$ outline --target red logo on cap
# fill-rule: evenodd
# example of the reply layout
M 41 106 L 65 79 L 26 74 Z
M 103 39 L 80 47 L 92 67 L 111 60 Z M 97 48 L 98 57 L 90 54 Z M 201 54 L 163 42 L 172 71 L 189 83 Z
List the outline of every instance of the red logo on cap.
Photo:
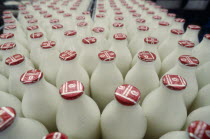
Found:
M 124 14 L 122 12 L 118 11 L 114 13 L 117 15 L 119 15 Z
M 185 19 L 181 18 L 177 18 L 176 17 L 175 22 L 180 22 L 184 23 L 185 21 Z
M 188 29 L 189 28 L 193 30 L 200 30 L 202 28 L 200 26 L 196 25 L 188 25 Z
M 77 54 L 75 51 L 67 50 L 61 53 L 60 54 L 59 56 L 61 60 L 68 61 L 72 60 L 76 58 Z
M 125 25 L 122 23 L 114 23 L 113 26 L 116 27 L 123 27 Z
M 202 121 L 195 121 L 191 123 L 188 127 L 187 132 L 188 130 L 188 134 L 190 138 L 191 139 L 210 139 L 210 125 L 209 125 L 206 123 Z
M 188 48 L 193 48 L 195 44 L 192 42 L 188 40 L 181 40 L 177 42 L 179 43 L 178 44 L 181 46 Z
M 102 51 L 98 54 L 98 58 L 99 56 L 100 60 L 105 61 L 111 61 L 115 59 L 116 58 L 116 54 L 112 51 L 106 50 Z
M 143 61 L 148 62 L 152 62 L 156 60 L 156 55 L 154 53 L 147 51 L 142 51 L 138 53 L 138 58 L 142 60 Z
M 43 74 L 40 70 L 34 69 L 35 70 L 30 70 L 21 75 L 20 80 L 23 84 L 29 84 L 34 83 L 42 79 L 43 75 Z
M 34 33 L 33 33 L 29 36 L 33 39 L 39 38 L 43 37 L 43 33 L 41 32 L 36 32 Z
M 168 26 L 171 25 L 167 22 L 165 21 L 161 21 L 160 20 L 159 25 L 164 26 Z
M 29 14 L 29 11 L 22 11 L 21 14 Z
M 0 35 L 0 38 L 3 39 L 9 39 L 15 36 L 14 35 L 13 33 L 4 33 Z
M 49 18 L 53 16 L 50 14 L 46 14 L 45 13 L 44 18 Z
M 62 10 L 58 10 L 57 13 L 64 13 L 64 11 Z
M 102 18 L 106 16 L 103 14 L 97 14 L 96 17 L 98 18 Z
M 135 20 L 137 21 L 135 22 L 140 23 L 145 23 L 147 21 L 144 19 L 139 18 Z
M 33 15 L 25 15 L 24 18 L 26 19 L 30 19 L 34 17 Z
M 176 14 L 172 13 L 168 13 L 167 16 L 172 17 L 176 17 Z
M 31 26 L 29 26 L 28 25 L 27 30 L 35 30 L 39 28 L 39 26 L 35 25 Z
M 125 40 L 127 37 L 128 36 L 122 33 L 116 33 L 118 34 L 114 34 L 113 38 L 117 40 Z
M 131 15 L 134 17 L 140 17 L 141 15 L 142 14 L 134 13 Z
M 73 15 L 69 13 L 66 13 L 62 16 L 67 17 L 69 17 Z
M 15 29 L 16 27 L 16 25 L 6 25 L 8 26 L 4 26 L 5 31 L 6 30 Z
M 36 19 L 32 19 L 28 20 L 28 23 L 37 23 L 39 21 Z
M 161 9 L 161 12 L 163 12 L 167 13 L 168 11 L 168 9 Z
M 69 30 L 65 32 L 64 35 L 69 36 L 73 36 L 77 34 L 78 33 L 74 30 Z
M 124 17 L 122 16 L 115 16 L 115 20 L 124 20 Z
M 138 30 L 144 31 L 148 31 L 149 29 L 149 27 L 145 26 L 138 26 Z
M 156 16 L 153 16 L 153 19 L 161 20 L 162 18 L 162 17 L 158 15 L 154 15 Z
M 188 55 L 183 55 L 179 57 L 179 61 L 186 66 L 193 67 L 195 67 L 199 65 L 199 60 L 196 58 L 192 56 Z
M 51 18 L 50 23 L 58 23 L 59 21 L 59 19 L 52 19 Z
M 104 28 L 102 27 L 96 27 L 91 30 L 95 32 L 95 33 L 99 33 L 104 32 Z
M 57 44 L 56 43 L 55 41 L 46 41 L 42 43 L 41 46 L 43 49 L 48 49 L 53 47 Z
M 9 57 L 5 60 L 5 64 L 12 66 L 15 65 L 22 63 L 25 59 L 26 58 L 22 55 L 20 54 L 16 54 L 14 55 Z
M 13 48 L 16 47 L 16 44 L 12 42 L 8 42 L 0 45 L 0 50 L 8 50 Z
M 210 40 L 210 34 L 205 34 L 205 38 Z
M 51 133 L 47 135 L 44 137 L 42 138 L 45 139 L 68 139 L 68 138 L 65 134 L 58 132 L 55 132 Z
M 147 14 L 155 14 L 155 12 L 153 11 L 148 11 Z
M 57 25 L 53 25 L 52 28 L 53 29 L 59 29 L 63 28 L 63 25 L 59 24 L 55 24 Z
M 16 115 L 16 113 L 14 109 L 10 107 L 0 107 L 0 131 L 2 131 L 6 129 L 8 127 L 14 122 Z
M 152 37 L 148 37 L 144 39 L 144 42 L 150 44 L 158 44 L 159 42 L 157 38 Z
M 87 37 L 85 38 L 81 41 L 85 44 L 92 44 L 96 42 L 98 40 L 94 37 Z
M 46 11 L 41 11 L 38 13 L 42 14 L 46 14 L 48 12 Z
M 85 20 L 85 17 L 83 16 L 77 16 L 76 19 L 79 20 Z
M 1 17 L 4 19 L 9 19 L 13 17 L 10 15 L 5 15 Z
M 180 35 L 184 34 L 184 31 L 179 29 L 173 29 L 172 28 L 171 33 L 178 35 Z
M 86 22 L 79 22 L 81 23 L 77 23 L 78 28 L 79 27 L 83 27 L 88 25 L 88 23 Z
M 90 12 L 88 11 L 86 11 L 81 13 L 84 15 L 90 15 Z

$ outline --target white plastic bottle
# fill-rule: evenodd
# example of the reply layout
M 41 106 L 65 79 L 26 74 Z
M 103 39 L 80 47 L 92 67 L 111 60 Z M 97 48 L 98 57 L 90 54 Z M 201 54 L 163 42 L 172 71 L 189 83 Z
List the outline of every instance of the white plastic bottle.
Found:
M 113 23 L 114 24 L 110 27 L 110 31 L 108 40 L 111 41 L 113 40 L 113 36 L 118 33 L 127 34 L 126 28 L 124 24 L 119 22 L 117 22 Z
M 59 95 L 57 91 L 58 91 L 54 86 L 45 81 L 43 74 L 40 70 L 34 69 L 35 70 L 30 70 L 21 75 L 20 80 L 25 86 L 25 91 L 22 102 L 22 108 L 23 114 L 25 117 L 35 119 L 42 123 L 47 127 L 49 131 L 56 131 L 56 116 L 57 108 L 59 104 L 60 100 Z
M 187 84 L 187 86 L 185 90 L 184 91 L 183 96 L 187 109 L 189 109 L 197 95 L 198 91 L 198 83 L 196 77 L 196 68 L 197 68 L 199 64 L 199 60 L 196 58 L 192 56 L 188 55 L 181 55 L 178 59 L 178 61 L 176 65 L 165 74 L 176 74 L 181 76 L 186 80 Z
M 114 99 L 114 92 L 116 88 L 122 84 L 123 84 L 123 77 L 120 71 L 115 64 L 114 61 L 116 57 L 116 55 L 113 51 L 103 50 L 105 51 L 101 51 L 98 55 L 100 62 L 97 66 L 92 75 L 91 78 L 90 87 L 91 85 L 91 95 L 98 105 L 101 111 L 101 113 L 106 106 L 106 105 Z
M 158 28 L 159 24 L 160 20 L 161 22 L 162 17 L 158 15 L 154 15 L 152 18 L 151 22 L 147 23 L 148 28 L 149 27 L 151 32 L 153 32 Z
M 143 139 L 144 136 L 147 128 L 147 121 L 142 108 L 141 107 L 138 103 L 138 100 L 139 102 L 141 96 L 140 92 L 137 88 L 133 86 L 128 84 L 126 84 L 119 86 L 115 91 L 115 100 L 111 101 L 104 110 L 101 116 L 101 129 L 103 137 L 103 139 Z
M 4 76 L 1 74 L 0 75 L 0 83 L 1 81 L 0 87 L 0 91 L 7 92 L 8 92 L 8 85 L 9 87 L 8 83 L 8 79 Z M 2 65 L 1 68 L 3 68 Z M 2 63 L 1 62 L 1 64 L 2 64 Z
M 141 101 L 139 102 L 143 102 L 144 99 L 150 92 L 158 87 L 159 87 L 159 78 L 156 72 L 154 61 L 156 60 L 156 56 L 154 53 L 147 51 L 140 51 L 138 55 L 139 61 L 138 59 L 137 64 L 129 70 L 125 78 L 125 83 L 127 84 L 131 84 L 135 86 L 139 89 L 141 90 Z
M 127 46 L 128 45 L 127 36 L 125 34 L 121 33 L 116 33 L 118 34 L 114 34 L 112 43 L 111 44 L 110 50 L 115 52 L 117 56 L 115 62 L 117 66 L 121 72 L 124 78 L 130 68 L 132 60 L 132 56 Z
M 192 41 L 195 45 L 195 46 L 199 44 L 198 35 L 198 34 L 201 29 L 201 27 L 197 25 L 188 25 L 187 29 L 182 38 L 182 39 Z
M 35 120 L 27 118 L 22 118 L 17 116 L 15 111 L 16 110 L 11 107 L 1 107 L 0 110 L 1 125 L 0 130 L 0 138 L 3 139 L 21 139 L 25 138 L 36 139 L 41 139 L 44 135 L 48 134 L 48 132 L 47 130 L 42 124 Z
M 63 43 L 64 32 L 64 28 L 63 25 L 59 24 L 56 24 L 52 26 L 51 35 L 50 39 L 55 41 L 58 47 L 57 46 L 57 50 L 61 51 Z
M 81 22 L 77 23 L 77 30 L 79 39 L 82 39 L 86 37 L 91 35 L 90 30 L 90 28 L 87 22 Z
M 97 56 L 99 51 L 99 50 L 96 48 L 100 46 L 97 45 L 97 39 L 94 37 L 87 37 L 83 39 L 82 38 L 83 47 L 82 45 L 82 50 L 79 58 L 79 62 L 85 69 L 88 73 L 90 76 L 94 70 L 99 62 L 99 60 Z
M 68 139 L 68 135 L 67 137 L 64 133 L 58 132 L 52 132 L 54 133 L 50 133 L 43 137 L 42 139 Z
M 198 82 L 199 88 L 201 88 L 210 83 L 210 78 L 209 74 L 210 66 L 210 62 L 208 62 L 204 64 L 199 67 L 198 68 L 196 72 Z
M 176 21 L 172 24 L 171 29 L 177 29 L 184 30 L 185 19 L 181 18 L 177 18 L 173 21 Z
M 145 113 L 147 120 L 148 125 L 147 132 L 145 138 L 151 139 L 158 138 L 164 134 L 171 131 L 182 130 L 180 129 L 184 126 L 187 116 L 187 112 L 185 104 L 182 95 L 183 90 L 187 87 L 187 83 L 184 78 L 178 75 L 165 75 L 162 79 L 162 81 L 161 86 L 157 89 L 151 92 L 144 100 L 142 104 L 142 107 Z
M 90 139 L 99 139 L 100 137 L 100 112 L 98 107 L 96 103 L 88 96 L 84 94 L 84 87 L 81 82 L 74 80 L 66 82 L 62 85 L 59 91 L 60 94 L 62 98 L 61 104 L 60 104 L 57 112 L 56 121 L 57 126 L 59 131 L 65 133 L 69 138 Z
M 83 83 L 85 87 L 85 93 L 90 96 L 90 86 L 88 73 L 85 70 L 79 63 L 78 60 L 78 56 L 76 52 L 76 51 L 67 50 L 63 52 L 61 52 L 59 57 L 61 61 L 61 66 L 58 71 L 56 78 L 56 84 L 57 88 L 60 88 L 62 84 L 63 84 L 68 81 L 73 80 L 77 80 Z

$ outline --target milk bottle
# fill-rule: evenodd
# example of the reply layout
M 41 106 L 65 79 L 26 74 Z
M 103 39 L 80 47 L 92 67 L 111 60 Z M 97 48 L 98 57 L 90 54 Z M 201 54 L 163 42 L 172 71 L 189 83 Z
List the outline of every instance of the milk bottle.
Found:
M 198 82 L 199 88 L 201 88 L 210 83 L 210 80 L 208 72 L 209 72 L 210 68 L 210 62 L 208 62 L 204 64 L 199 67 L 198 68 L 196 72 Z
M 199 43 L 198 36 L 199 30 L 200 32 L 201 27 L 197 25 L 188 25 L 187 29 L 182 38 L 182 39 L 191 41 L 196 45 L 200 44 Z
M 104 31 L 106 30 L 102 27 L 94 27 L 92 30 L 92 35 L 97 38 L 99 46 L 101 47 L 97 49 L 102 50 L 108 50 L 110 47 L 110 42 L 106 39 L 106 35 L 107 31 Z
M 175 18 L 173 25 L 172 23 L 171 29 L 177 29 L 184 30 L 184 27 L 185 19 L 181 18 Z

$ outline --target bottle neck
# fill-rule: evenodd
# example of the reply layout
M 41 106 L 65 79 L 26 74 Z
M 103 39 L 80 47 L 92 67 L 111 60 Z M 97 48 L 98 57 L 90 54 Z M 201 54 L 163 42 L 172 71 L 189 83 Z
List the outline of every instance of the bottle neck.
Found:
M 210 44 L 210 40 L 204 37 L 201 43 L 200 44 L 201 47 L 208 47 L 209 49 Z
M 184 23 L 180 22 L 174 22 L 173 27 L 172 25 L 172 29 L 182 29 L 183 30 Z
M 113 45 L 111 46 L 115 46 L 113 47 L 118 48 L 127 47 L 127 42 L 128 44 L 127 40 L 119 40 L 113 39 Z
M 27 91 L 28 89 L 28 92 L 32 92 L 41 93 L 41 94 L 45 92 L 39 90 L 40 88 L 42 90 L 43 87 L 44 89 L 47 85 L 47 83 L 45 79 L 44 78 L 43 76 L 42 79 L 34 83 L 28 84 L 24 84 Z
M 1 50 L 2 60 L 3 58 L 3 64 L 5 62 L 6 58 L 7 58 L 13 55 L 14 53 L 15 55 L 16 49 L 17 48 L 11 48 L 13 49 L 5 50 Z
M 195 47 L 189 48 L 188 48 L 178 45 L 178 49 L 176 50 L 180 51 L 187 52 L 186 54 L 190 54 L 188 53 L 193 51 L 191 50 Z
M 188 28 L 186 32 L 185 33 L 186 36 L 191 37 L 198 37 L 198 34 L 200 30 L 193 30 Z
M 78 61 L 78 57 L 75 58 L 75 59 L 67 61 L 61 60 L 61 65 L 64 66 L 70 66 L 74 65 L 75 66 L 79 64 Z
M 183 74 L 190 75 L 188 74 L 193 75 L 195 74 L 196 67 L 190 67 L 185 65 L 178 61 L 178 62 L 174 68 L 176 69 L 174 70 L 181 72 Z
M 9 74 L 9 75 L 13 75 L 9 77 L 12 77 L 14 75 L 16 75 L 21 76 L 23 73 L 24 71 L 25 73 L 26 67 L 25 59 L 23 62 L 17 65 L 9 66 L 8 64 Z
M 169 98 L 174 99 L 182 99 L 182 97 L 183 91 L 172 90 L 168 88 L 164 85 L 163 85 L 162 81 L 160 84 L 159 93 L 162 93 L 165 97 L 166 95 L 166 99 L 171 99 Z

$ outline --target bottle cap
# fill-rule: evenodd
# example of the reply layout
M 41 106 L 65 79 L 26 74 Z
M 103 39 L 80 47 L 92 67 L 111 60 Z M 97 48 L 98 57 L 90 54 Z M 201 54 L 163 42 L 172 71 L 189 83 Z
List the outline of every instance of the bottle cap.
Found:
M 15 23 L 15 20 L 13 19 L 9 20 L 4 20 L 5 25 L 6 24 Z
M 36 19 L 32 19 L 28 20 L 28 23 L 37 23 L 39 21 Z
M 20 80 L 23 84 L 30 84 L 35 83 L 40 80 L 42 79 L 43 75 L 43 74 L 40 70 L 34 69 L 32 70 L 30 70 L 21 75 Z
M 4 29 L 7 30 L 16 29 L 16 25 L 8 25 L 4 26 Z
M 141 25 L 143 26 L 138 26 L 138 28 L 137 29 L 141 31 L 148 31 L 149 29 L 149 27 L 147 26 L 145 26 Z
M 43 37 L 43 33 L 41 32 L 35 32 L 34 34 L 33 32 L 30 36 L 30 38 L 35 39 Z
M 141 14 L 135 13 L 133 13 L 132 16 L 135 17 L 141 17 Z
M 12 12 L 10 11 L 3 11 L 4 16 L 6 14 L 12 14 Z
M 53 25 L 52 28 L 53 29 L 59 29 L 63 28 L 63 25 L 59 24 L 55 24 L 57 25 Z
M 68 139 L 68 135 L 67 137 L 65 134 L 58 132 L 54 132 L 52 133 L 51 133 L 47 135 L 44 137 L 42 138 L 45 139 Z
M 9 39 L 14 37 L 14 34 L 12 33 L 4 33 L 0 35 L 0 39 Z
M 12 49 L 17 46 L 16 45 L 16 44 L 12 42 L 8 42 L 0 45 L 0 50 L 7 50 Z
M 105 29 L 102 27 L 95 27 L 91 30 L 95 32 L 95 33 L 99 33 L 104 32 Z
M 0 107 L 0 120 L 1 118 L 0 123 L 0 131 L 2 131 L 9 127 L 14 121 L 16 116 L 16 111 L 11 107 Z
M 179 61 L 184 65 L 190 67 L 197 67 L 199 64 L 199 60 L 195 57 L 188 55 L 183 55 L 179 57 Z
M 147 14 L 155 14 L 155 12 L 153 11 L 148 11 Z
M 105 13 L 107 11 L 103 9 L 102 9 L 98 11 L 101 13 Z
M 49 18 L 53 16 L 50 14 L 46 14 L 45 13 L 44 18 Z
M 142 10 L 148 10 L 150 9 L 146 7 L 142 7 Z
M 171 25 L 167 22 L 165 21 L 161 21 L 160 20 L 159 25 L 164 26 L 168 26 Z
M 59 23 L 60 22 L 59 19 L 52 19 L 51 18 L 50 23 Z
M 90 11 L 85 11 L 81 13 L 84 15 L 90 15 Z
M 162 81 L 163 85 L 165 85 L 168 89 L 173 90 L 180 91 L 185 89 L 187 85 L 187 84 L 186 80 L 182 77 L 178 75 L 174 75 L 169 74 L 165 75 L 162 77 Z
M 29 26 L 28 25 L 27 30 L 31 30 L 29 31 L 39 29 L 39 26 L 35 25 L 31 25 L 33 26 Z
M 145 19 L 137 18 L 136 21 L 138 23 L 145 23 L 147 21 Z
M 161 20 L 162 18 L 162 17 L 158 15 L 156 15 L 152 17 L 154 18 L 152 19 Z
M 29 11 L 22 11 L 21 14 L 29 14 Z
M 53 47 L 57 44 L 56 43 L 55 41 L 44 41 L 46 42 L 42 42 L 41 47 L 44 49 L 48 49 Z
M 202 121 L 195 121 L 193 122 L 188 126 L 187 131 L 190 138 L 191 139 L 210 139 L 210 125 L 209 125 L 206 123 Z
M 77 15 L 76 20 L 85 20 L 85 16 L 78 16 Z
M 99 18 L 104 18 L 106 16 L 103 14 L 97 14 L 96 17 Z
M 91 44 L 96 43 L 97 39 L 94 37 L 87 37 L 83 39 L 82 38 L 82 42 L 85 44 Z
M 194 30 L 200 30 L 202 28 L 200 26 L 196 25 L 188 25 L 188 28 Z
M 76 58 L 77 54 L 75 51 L 67 50 L 65 51 L 61 53 L 60 52 L 59 58 L 64 61 L 68 61 L 72 60 Z
M 73 15 L 69 13 L 66 13 L 62 16 L 67 17 L 69 17 Z
M 117 21 L 120 20 L 124 20 L 124 17 L 122 16 L 115 16 L 115 18 L 113 18 Z
M 35 16 L 31 15 L 25 15 L 24 18 L 27 19 L 31 19 Z
M 43 10 L 38 13 L 42 14 L 46 14 L 48 12 Z
M 119 11 L 117 11 L 116 10 L 115 15 L 122 15 L 123 13 Z
M 13 17 L 10 15 L 3 15 L 2 18 L 5 19 L 11 19 Z
M 194 43 L 188 40 L 181 40 L 177 42 L 179 43 L 178 44 L 181 46 L 188 48 L 192 48 L 196 45 Z
M 210 40 L 210 34 L 205 34 L 205 36 L 204 37 L 209 40 Z
M 101 51 L 98 55 L 98 58 L 99 56 L 100 60 L 105 61 L 111 61 L 115 59 L 116 58 L 116 54 L 112 51 L 106 50 Z
M 134 86 L 127 84 L 126 84 L 119 86 L 115 91 L 115 97 L 118 102 L 124 105 L 131 106 L 137 104 L 140 99 L 140 95 L 141 95 L 139 90 Z
M 83 27 L 88 25 L 88 23 L 86 22 L 81 22 L 77 23 L 78 28 L 79 27 Z
M 76 99 L 81 96 L 84 92 L 84 88 L 83 84 L 79 81 L 75 80 L 70 80 L 72 81 L 68 81 L 63 84 L 59 90 L 59 92 L 62 98 L 69 100 L 73 100 Z
M 175 21 L 176 22 L 184 23 L 185 21 L 185 19 L 181 18 L 176 18 Z
M 73 36 L 77 34 L 76 30 L 69 30 L 65 32 L 64 35 L 67 36 Z
M 62 10 L 58 10 L 57 13 L 64 13 L 64 11 Z
M 19 54 L 15 54 L 15 55 L 9 57 L 5 60 L 5 64 L 10 66 L 17 65 L 21 63 L 25 60 L 25 57 L 23 55 Z
M 176 17 L 176 14 L 174 13 L 168 13 L 167 16 L 172 17 Z
M 132 9 L 128 11 L 131 13 L 136 13 L 136 10 Z
M 158 44 L 159 42 L 157 38 L 153 37 L 146 37 L 144 40 L 145 43 L 150 44 Z
M 119 23 L 117 22 L 112 25 L 115 27 L 123 27 L 125 25 L 123 23 Z
M 179 29 L 173 29 L 172 28 L 171 33 L 178 35 L 180 35 L 184 34 L 184 31 Z
M 117 40 L 125 40 L 127 37 L 128 36 L 122 33 L 116 33 L 118 34 L 114 34 L 113 38 Z
M 154 53 L 147 51 L 142 51 L 138 53 L 138 58 L 143 61 L 146 62 L 152 62 L 156 60 L 156 55 Z

